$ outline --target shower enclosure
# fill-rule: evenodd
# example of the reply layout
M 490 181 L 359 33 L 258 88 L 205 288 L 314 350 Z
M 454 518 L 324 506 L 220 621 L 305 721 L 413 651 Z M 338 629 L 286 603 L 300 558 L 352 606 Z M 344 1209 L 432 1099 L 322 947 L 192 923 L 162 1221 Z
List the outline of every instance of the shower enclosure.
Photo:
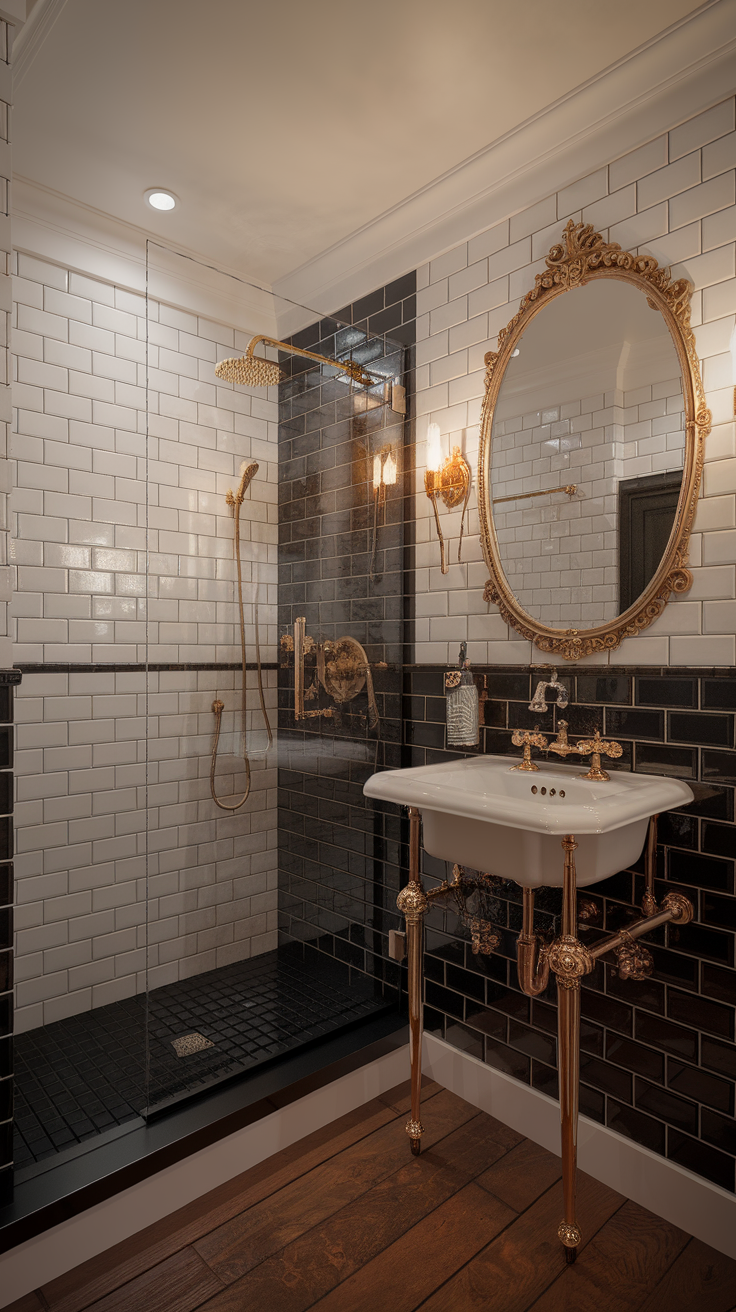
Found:
M 398 819 L 366 812 L 360 786 L 377 761 L 394 764 L 400 737 L 403 469 L 403 343 L 354 322 L 350 307 L 331 320 L 150 242 L 144 294 L 20 255 L 16 346 L 22 380 L 25 359 L 59 360 L 32 386 L 19 382 L 13 533 L 16 566 L 17 735 L 16 1178 L 25 1179 L 216 1085 L 397 1006 L 398 969 L 385 957 L 400 867 Z M 343 705 L 321 685 L 317 700 L 334 714 L 299 723 L 294 716 L 294 663 L 286 648 L 298 615 L 319 646 L 352 638 L 366 652 L 375 713 L 364 689 Z M 369 371 L 363 384 L 332 366 L 268 345 L 257 352 L 281 366 L 282 382 L 264 387 L 235 385 L 216 376 L 217 362 L 241 354 L 256 332 Z

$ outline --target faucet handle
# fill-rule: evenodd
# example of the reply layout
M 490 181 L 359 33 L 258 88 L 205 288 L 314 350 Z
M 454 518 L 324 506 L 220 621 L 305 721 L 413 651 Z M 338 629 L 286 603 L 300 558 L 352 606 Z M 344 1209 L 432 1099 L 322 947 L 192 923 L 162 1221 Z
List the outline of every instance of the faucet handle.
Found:
M 539 766 L 531 760 L 531 747 L 535 746 L 544 749 L 548 746 L 548 739 L 539 731 L 536 725 L 534 731 L 515 729 L 512 735 L 512 743 L 516 746 L 523 746 L 524 750 L 522 762 L 511 769 L 528 772 L 539 770 Z
M 603 740 L 597 728 L 594 737 L 590 739 L 579 741 L 577 745 L 578 752 L 582 755 L 591 755 L 591 762 L 589 771 L 580 777 L 596 781 L 607 781 L 610 777 L 607 772 L 601 768 L 601 756 L 604 755 L 610 758 L 620 758 L 623 754 L 623 749 L 620 744 L 612 740 Z

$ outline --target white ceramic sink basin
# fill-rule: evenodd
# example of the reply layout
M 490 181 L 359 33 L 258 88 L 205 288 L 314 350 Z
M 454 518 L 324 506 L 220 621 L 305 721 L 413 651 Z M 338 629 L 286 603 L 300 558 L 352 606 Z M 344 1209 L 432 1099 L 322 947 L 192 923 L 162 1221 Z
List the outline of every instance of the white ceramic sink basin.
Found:
M 579 777 L 586 765 L 541 764 L 537 772 L 520 772 L 510 768 L 509 757 L 487 756 L 456 760 L 449 763 L 376 773 L 367 780 L 363 790 L 367 796 L 418 808 L 422 816 L 424 849 L 431 855 L 528 886 L 561 886 L 563 867 L 562 836 L 572 833 L 579 844 L 575 854 L 578 886 L 590 885 L 632 865 L 643 851 L 649 816 L 690 802 L 694 796 L 686 783 L 669 777 L 616 772 L 606 782 L 593 782 Z

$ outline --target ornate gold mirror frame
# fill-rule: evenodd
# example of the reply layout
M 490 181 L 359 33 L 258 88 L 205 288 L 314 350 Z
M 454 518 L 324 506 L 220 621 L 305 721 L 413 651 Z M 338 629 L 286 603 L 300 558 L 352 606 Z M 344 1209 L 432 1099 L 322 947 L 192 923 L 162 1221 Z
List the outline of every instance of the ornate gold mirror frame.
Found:
M 672 280 L 670 268 L 660 268 L 653 256 L 637 256 L 605 241 L 591 226 L 569 221 L 561 242 L 550 248 L 544 272 L 536 275 L 534 288 L 521 300 L 518 312 L 498 334 L 498 351 L 486 353 L 485 395 L 482 409 L 478 476 L 481 541 L 490 576 L 484 591 L 484 599 L 495 604 L 506 621 L 523 637 L 532 641 L 541 651 L 571 660 L 618 647 L 624 638 L 636 636 L 660 615 L 672 594 L 688 591 L 693 579 L 687 566 L 689 543 L 701 481 L 705 439 L 711 428 L 711 415 L 706 405 L 690 318 L 691 283 L 685 279 Z M 505 370 L 525 328 L 544 306 L 564 292 L 600 278 L 623 280 L 642 290 L 651 308 L 661 311 L 676 348 L 682 377 L 685 417 L 685 457 L 681 491 L 669 540 L 658 569 L 647 587 L 630 608 L 610 622 L 586 629 L 553 629 L 534 619 L 521 607 L 508 582 L 502 568 L 492 512 L 490 478 L 493 417 Z

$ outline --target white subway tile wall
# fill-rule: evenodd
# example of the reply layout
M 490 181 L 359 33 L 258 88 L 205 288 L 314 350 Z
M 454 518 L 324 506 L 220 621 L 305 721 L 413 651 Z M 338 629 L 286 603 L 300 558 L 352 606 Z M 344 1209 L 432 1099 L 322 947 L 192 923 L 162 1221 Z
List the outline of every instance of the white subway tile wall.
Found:
M 247 658 L 254 661 L 256 604 L 264 662 L 276 660 L 277 404 L 271 392 L 250 392 L 215 379 L 214 363 L 248 344 L 243 333 L 149 301 L 149 408 L 146 414 L 146 313 L 143 298 L 20 253 L 15 284 L 14 487 L 11 504 L 11 555 L 18 577 L 12 608 L 15 642 L 11 663 L 133 664 L 234 663 L 241 660 L 232 521 L 224 494 L 237 486 L 241 461 L 257 461 L 260 467 L 242 508 L 241 527 Z M 148 896 L 149 985 L 153 987 L 276 947 L 276 757 L 266 756 L 254 671 L 248 673 L 247 742 L 254 753 L 252 797 L 232 816 L 217 809 L 209 796 L 214 696 L 225 701 L 217 790 L 228 800 L 244 786 L 238 711 L 240 674 L 237 670 L 165 670 L 143 671 L 56 673 L 26 673 L 17 692 L 16 916 L 16 1026 L 19 1032 L 138 992 L 145 987 L 146 900 Z M 276 675 L 267 671 L 266 699 L 273 724 L 276 718 Z
M 461 511 L 441 511 L 451 569 L 442 576 L 431 506 L 424 492 L 425 442 L 428 423 L 438 422 L 447 454 L 458 444 L 476 472 L 480 414 L 484 383 L 484 353 L 496 348 L 498 331 L 510 320 L 568 218 L 593 224 L 607 238 L 672 266 L 673 276 L 688 277 L 694 285 L 691 315 L 714 429 L 707 442 L 705 474 L 691 544 L 694 588 L 672 600 L 661 617 L 641 637 L 626 640 L 618 650 L 587 659 L 585 664 L 728 665 L 736 663 L 736 641 L 731 603 L 736 599 L 736 445 L 730 341 L 736 309 L 735 105 L 731 98 L 441 256 L 417 270 L 417 311 L 416 662 L 455 661 L 460 640 L 467 639 L 469 658 L 478 663 L 527 664 L 539 657 L 531 643 L 521 638 L 482 597 L 488 572 L 481 553 L 475 481 L 471 492 L 469 527 L 462 544 L 463 563 L 457 563 Z M 655 439 L 661 437 L 653 411 L 642 417 Z
M 616 389 L 493 422 L 492 480 L 494 497 L 517 497 L 494 507 L 494 520 L 501 559 L 507 578 L 524 609 L 537 620 L 556 627 L 599 624 L 614 619 L 618 613 L 619 481 L 682 470 L 684 459 L 684 416 L 681 381 L 678 377 L 626 392 Z M 539 496 L 546 488 L 575 487 L 574 495 L 559 491 Z M 533 500 L 523 498 L 521 492 L 537 492 Z

